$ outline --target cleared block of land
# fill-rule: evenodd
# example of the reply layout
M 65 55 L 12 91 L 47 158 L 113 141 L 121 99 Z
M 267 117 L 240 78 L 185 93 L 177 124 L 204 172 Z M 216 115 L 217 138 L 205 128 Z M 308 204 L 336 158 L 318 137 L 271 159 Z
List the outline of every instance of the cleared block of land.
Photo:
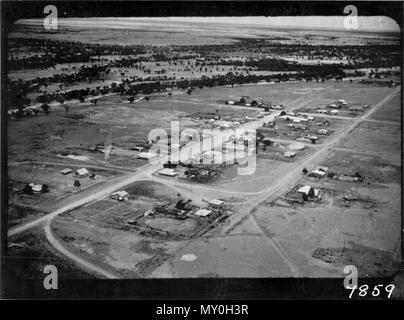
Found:
M 400 213 L 401 193 L 401 167 L 380 158 L 369 155 L 335 151 L 320 165 L 329 167 L 330 172 L 338 174 L 353 174 L 357 171 L 365 178 L 360 182 L 339 181 L 331 177 L 317 178 L 305 176 L 299 181 L 299 185 L 309 185 L 321 191 L 323 195 L 321 201 L 315 202 L 293 203 L 279 199 L 274 202 L 262 202 L 254 214 L 257 218 L 259 224 L 266 227 L 268 234 L 272 234 L 279 242 L 285 251 L 299 267 L 303 276 L 314 277 L 344 277 L 343 267 L 353 254 L 364 258 L 355 260 L 361 276 L 370 277 L 395 274 L 397 267 L 397 263 L 400 259 L 400 233 L 401 217 Z
M 403 110 L 402 111 L 403 105 L 401 99 L 400 94 L 398 93 L 387 102 L 384 106 L 380 108 L 371 115 L 370 118 L 383 121 L 400 122 L 402 118 L 402 114 Z
M 340 147 L 377 155 L 383 158 L 391 161 L 395 163 L 400 163 L 401 135 L 400 125 L 394 125 L 365 121 L 357 127 L 341 142 Z

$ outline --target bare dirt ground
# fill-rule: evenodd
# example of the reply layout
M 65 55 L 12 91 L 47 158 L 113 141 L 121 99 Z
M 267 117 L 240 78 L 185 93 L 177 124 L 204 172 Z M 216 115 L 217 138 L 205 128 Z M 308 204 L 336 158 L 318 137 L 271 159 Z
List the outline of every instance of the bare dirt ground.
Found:
M 401 134 L 400 125 L 396 123 L 390 123 L 364 122 L 359 126 L 341 143 L 340 147 L 344 148 L 353 149 L 366 153 L 373 154 L 386 159 L 399 165 L 401 157 L 400 153 L 398 152 L 401 148 Z
M 84 271 L 73 262 L 67 260 L 65 256 L 59 253 L 52 245 L 48 243 L 44 234 L 41 229 L 36 229 L 27 232 L 18 236 L 18 238 L 10 238 L 8 242 L 8 257 L 6 266 L 9 274 L 8 281 L 24 279 L 36 280 L 42 282 L 44 277 L 44 268 L 48 265 L 57 265 L 60 279 L 95 279 L 96 277 L 92 274 Z
M 296 183 L 292 178 L 289 183 L 285 179 L 316 153 L 317 149 L 291 163 L 266 159 L 258 159 L 258 167 L 253 176 L 236 176 L 230 171 L 224 173 L 223 179 L 209 184 L 196 184 L 182 183 L 172 179 L 154 178 L 159 182 L 163 181 L 171 187 L 150 191 L 144 186 L 135 190 L 144 192 L 130 203 L 117 205 L 109 199 L 88 203 L 76 210 L 47 221 L 47 235 L 66 256 L 87 271 L 107 277 L 235 277 L 252 276 L 256 277 L 303 276 L 317 277 L 328 276 L 341 277 L 341 259 L 331 263 L 312 257 L 316 249 L 339 248 L 360 246 L 362 252 L 365 246 L 379 251 L 368 251 L 366 261 L 375 268 L 361 270 L 368 274 L 375 274 L 388 268 L 374 256 L 392 257 L 386 263 L 396 260 L 398 250 L 397 243 L 399 220 L 399 197 L 401 189 L 394 178 L 399 166 L 398 128 L 377 122 L 365 121 L 352 131 L 338 148 L 347 152 L 347 157 L 337 158 L 331 167 L 352 160 L 368 177 L 370 185 L 363 185 L 355 191 L 373 200 L 376 206 L 369 209 L 358 207 L 341 208 L 337 200 L 328 200 L 318 205 L 289 208 L 273 206 L 260 202 L 269 196 L 265 193 L 276 194 L 276 181 L 282 182 L 282 189 L 292 188 Z M 104 139 L 120 143 L 143 138 L 147 129 L 156 126 L 167 127 L 169 120 L 203 110 L 216 111 L 216 102 L 219 98 L 246 95 L 284 104 L 289 109 L 295 109 L 318 99 L 327 99 L 333 85 L 346 95 L 355 95 L 357 89 L 375 104 L 393 90 L 384 88 L 376 95 L 377 88 L 358 84 L 336 83 L 316 84 L 295 83 L 260 86 L 246 86 L 197 90 L 190 96 L 181 96 L 185 103 L 170 102 L 169 98 L 135 104 L 122 104 L 122 97 L 107 97 L 94 106 L 74 107 L 69 114 L 78 114 L 74 127 L 78 128 L 60 134 L 63 140 L 47 141 L 45 146 L 31 152 L 32 158 L 39 154 L 35 160 L 48 159 L 49 146 L 54 154 L 81 144 L 80 137 L 87 135 L 86 146 Z M 226 199 L 236 207 L 230 219 L 205 234 L 200 239 L 177 241 L 161 241 L 150 235 L 143 236 L 119 224 L 148 209 L 156 192 L 159 198 L 175 198 L 178 192 L 196 200 L 217 198 Z M 21 159 L 23 145 L 32 143 L 18 120 L 8 128 L 14 143 L 12 160 L 23 160 L 31 157 L 29 152 Z M 98 164 L 113 165 L 103 154 L 93 155 L 86 151 L 74 149 L 80 155 L 89 157 Z M 368 148 L 382 151 L 379 159 L 358 157 L 362 153 L 369 154 Z M 50 132 L 45 125 L 37 138 L 42 144 Z M 58 121 L 66 117 L 65 111 L 56 111 L 49 116 Z M 34 130 L 36 121 L 44 123 L 47 117 L 27 119 L 32 122 L 28 130 Z M 132 167 L 144 172 L 144 176 L 153 179 L 150 172 L 139 164 Z M 330 140 L 319 147 L 324 151 L 335 136 L 331 135 Z M 170 220 L 159 221 L 156 226 L 170 225 Z M 212 105 L 202 106 L 206 98 Z M 113 134 L 108 135 L 108 127 L 113 127 Z M 50 126 L 52 135 L 57 128 Z M 378 173 L 370 173 L 375 166 Z M 383 236 L 388 230 L 390 237 Z M 362 135 L 360 128 L 367 131 Z M 187 255 L 193 256 L 190 262 Z

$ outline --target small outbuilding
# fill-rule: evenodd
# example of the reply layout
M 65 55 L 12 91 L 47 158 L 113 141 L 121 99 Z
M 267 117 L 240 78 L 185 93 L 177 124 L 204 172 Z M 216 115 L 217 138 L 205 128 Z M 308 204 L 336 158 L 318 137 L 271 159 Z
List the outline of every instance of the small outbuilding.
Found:
M 123 190 L 124 191 L 118 191 L 114 193 L 111 194 L 111 198 L 115 200 L 122 201 L 127 201 L 129 196 L 129 193 Z
M 177 171 L 173 170 L 175 169 L 169 168 L 165 168 L 161 170 L 157 173 L 160 175 L 169 176 L 169 177 L 173 177 L 177 175 Z
M 69 168 L 66 168 L 60 171 L 61 174 L 66 175 L 72 172 L 73 172 L 73 170 Z
M 317 197 L 319 193 L 319 190 L 312 187 L 308 185 L 304 186 L 298 189 L 297 192 L 300 193 L 307 195 L 309 195 L 311 189 L 312 191 L 313 189 L 314 196 Z
M 326 174 L 326 172 L 322 170 L 317 169 L 312 171 L 309 174 L 309 176 L 314 177 L 321 178 L 325 176 Z
M 287 158 L 294 158 L 296 156 L 296 152 L 292 151 L 288 151 L 284 153 L 284 157 Z
M 76 170 L 76 176 L 83 177 L 85 177 L 89 175 L 89 171 L 85 168 L 81 168 L 81 169 Z
M 211 199 L 213 200 L 209 200 L 208 203 L 210 206 L 215 207 L 222 207 L 224 203 L 224 201 L 217 199 Z
M 154 154 L 149 152 L 142 152 L 138 154 L 137 157 L 137 158 L 142 159 L 148 160 L 154 157 Z
M 195 211 L 195 215 L 203 217 L 208 216 L 210 213 L 211 215 L 212 210 L 205 209 L 202 209 L 198 210 L 196 213 Z
M 34 193 L 41 193 L 42 191 L 42 184 L 38 184 L 30 183 L 29 185 Z

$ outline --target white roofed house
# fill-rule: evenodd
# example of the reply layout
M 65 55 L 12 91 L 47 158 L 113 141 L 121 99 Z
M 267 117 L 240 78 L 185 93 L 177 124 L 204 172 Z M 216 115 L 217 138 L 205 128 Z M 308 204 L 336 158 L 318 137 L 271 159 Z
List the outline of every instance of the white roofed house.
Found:
M 363 106 L 359 105 L 356 105 L 349 107 L 350 112 L 351 111 L 360 112 L 365 110 L 365 108 Z
M 129 193 L 123 190 L 122 191 L 118 191 L 111 194 L 111 198 L 116 200 L 123 201 L 127 201 L 129 197 Z
M 324 135 L 328 135 L 328 132 L 330 132 L 326 129 L 320 129 L 316 132 L 319 134 Z
M 73 170 L 69 168 L 66 168 L 60 171 L 60 173 L 64 175 L 66 175 L 72 172 Z
M 331 110 L 330 113 L 332 115 L 338 115 L 339 113 L 339 111 L 334 109 L 335 110 Z
M 284 157 L 287 158 L 292 158 L 296 156 L 296 152 L 292 151 L 288 151 L 284 153 Z
M 318 168 L 314 170 L 309 173 L 309 176 L 312 177 L 321 178 L 326 176 L 328 170 L 327 170 L 323 168 Z
M 173 177 L 177 175 L 177 171 L 171 168 L 165 168 L 161 170 L 157 173 L 160 175 L 169 176 L 169 177 Z
M 336 102 L 338 106 L 345 107 L 347 107 L 347 102 L 343 99 L 341 99 Z
M 205 209 L 202 209 L 198 210 L 196 213 L 195 211 L 195 215 L 203 217 L 208 216 L 210 213 L 211 215 L 212 210 Z
M 81 177 L 85 177 L 89 175 L 89 171 L 85 168 L 81 168 L 81 169 L 76 170 L 75 174 L 77 175 L 75 176 Z
M 154 154 L 149 152 L 140 152 L 137 156 L 137 158 L 142 159 L 148 160 L 153 158 L 154 156 Z
M 30 183 L 29 186 L 33 189 L 31 190 L 35 193 L 41 193 L 42 191 L 42 184 L 38 184 Z
M 326 107 L 335 109 L 339 108 L 337 104 L 336 103 L 332 103 L 330 104 Z
M 215 207 L 222 207 L 224 205 L 224 201 L 217 199 L 211 199 L 213 200 L 209 200 L 208 203 L 210 206 Z
M 303 194 L 307 198 L 306 202 L 308 199 L 312 199 L 317 200 L 321 199 L 321 195 L 319 189 L 317 189 L 311 186 L 307 185 L 300 187 L 297 191 L 297 193 Z

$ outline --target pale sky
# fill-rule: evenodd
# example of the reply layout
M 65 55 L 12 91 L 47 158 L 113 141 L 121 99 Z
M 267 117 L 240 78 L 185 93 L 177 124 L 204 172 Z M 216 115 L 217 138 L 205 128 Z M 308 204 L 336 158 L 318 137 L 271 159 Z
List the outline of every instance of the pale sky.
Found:
M 271 28 L 303 28 L 344 30 L 344 21 L 348 16 L 296 16 L 278 17 L 251 16 L 247 17 L 157 17 L 146 17 L 142 18 L 134 17 L 115 17 L 83 18 L 60 18 L 58 19 L 61 24 L 81 26 L 87 26 L 100 27 L 108 25 L 111 28 L 128 28 L 135 27 L 140 24 L 144 24 L 156 22 L 161 26 L 168 22 L 175 23 L 203 23 L 207 24 L 212 23 L 224 23 L 226 24 L 259 26 Z M 358 16 L 358 29 L 350 31 L 368 31 L 391 32 L 399 32 L 401 27 L 391 18 L 384 16 Z M 25 19 L 17 21 L 17 24 L 42 24 L 43 19 Z
M 134 18 L 138 20 L 147 19 L 147 20 L 166 21 L 191 22 L 218 23 L 225 23 L 259 25 L 271 27 L 293 27 L 316 28 L 344 29 L 344 24 L 343 22 L 346 16 L 305 16 L 271 17 L 257 16 L 255 17 L 178 17 L 156 18 Z M 391 18 L 384 16 L 358 16 L 358 23 L 359 31 L 365 31 L 369 30 L 380 31 L 388 31 L 399 32 L 401 27 Z

